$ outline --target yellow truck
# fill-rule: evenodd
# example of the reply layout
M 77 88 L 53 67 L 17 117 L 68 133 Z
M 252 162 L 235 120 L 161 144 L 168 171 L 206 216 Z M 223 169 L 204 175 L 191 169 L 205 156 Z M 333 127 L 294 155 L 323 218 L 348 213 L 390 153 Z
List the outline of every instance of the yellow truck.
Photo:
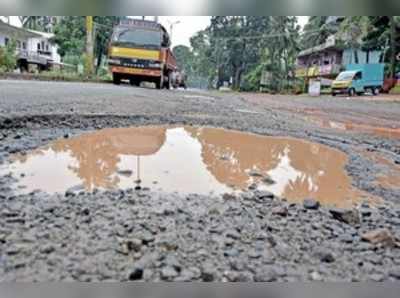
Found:
M 123 79 L 129 80 L 132 85 L 139 85 L 142 81 L 153 82 L 158 89 L 167 88 L 168 90 L 173 83 L 173 75 L 177 70 L 177 65 L 176 60 L 170 48 L 171 43 L 168 33 L 162 25 L 156 22 L 145 20 L 128 19 L 123 21 L 117 26 L 114 29 L 111 39 L 108 56 L 109 56 L 108 63 L 110 71 L 112 74 L 114 84 L 120 84 Z

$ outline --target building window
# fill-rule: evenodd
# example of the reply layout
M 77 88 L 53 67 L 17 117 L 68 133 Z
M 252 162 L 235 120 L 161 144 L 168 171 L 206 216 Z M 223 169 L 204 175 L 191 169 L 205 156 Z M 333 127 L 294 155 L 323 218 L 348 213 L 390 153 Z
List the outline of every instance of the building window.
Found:
M 19 49 L 21 48 L 21 43 L 18 39 L 16 42 L 16 48 Z
M 22 47 L 25 51 L 27 48 L 26 42 L 22 42 Z
M 46 44 L 46 49 L 47 53 L 49 50 L 49 46 L 50 45 Z
M 8 45 L 9 41 L 9 38 L 6 37 L 5 40 L 5 45 Z
M 40 43 L 37 43 L 37 50 L 40 51 L 41 47 Z

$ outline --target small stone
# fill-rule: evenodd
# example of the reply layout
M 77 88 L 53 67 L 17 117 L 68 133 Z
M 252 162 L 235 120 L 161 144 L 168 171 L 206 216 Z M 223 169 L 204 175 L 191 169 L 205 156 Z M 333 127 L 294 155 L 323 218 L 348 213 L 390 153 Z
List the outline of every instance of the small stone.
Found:
M 137 267 L 138 268 L 134 268 L 132 272 L 129 275 L 129 280 L 134 281 L 134 280 L 138 280 L 142 279 L 143 275 L 143 268 Z
M 375 282 L 380 282 L 384 280 L 384 275 L 382 274 L 371 274 L 369 277 L 369 279 Z
M 313 199 L 304 199 L 303 203 L 303 207 L 306 209 L 312 210 L 316 210 L 320 207 L 320 203 L 317 201 Z
M 389 276 L 393 277 L 397 279 L 400 279 L 400 266 L 396 266 L 398 267 L 394 267 L 389 270 Z
M 386 229 L 378 229 L 376 230 L 370 231 L 365 233 L 361 235 L 361 239 L 370 243 L 374 245 L 378 245 L 379 244 L 383 246 L 390 247 L 400 247 L 400 243 L 398 242 L 397 241 L 390 231 Z
M 239 255 L 239 251 L 237 249 L 231 248 L 233 249 L 225 250 L 224 252 L 224 256 L 227 257 L 237 257 Z
M 129 251 L 133 251 L 138 252 L 140 251 L 143 244 L 141 239 L 133 238 L 131 239 L 126 241 L 126 246 Z
M 288 215 L 288 211 L 287 207 L 283 206 L 277 206 L 272 209 L 272 214 L 273 214 L 285 217 Z
M 362 216 L 363 217 L 367 217 L 371 216 L 372 212 L 369 208 L 362 208 L 361 207 L 360 212 Z
M 75 186 L 74 186 L 66 190 L 65 195 L 66 197 L 73 196 L 74 196 L 81 191 L 85 190 L 85 187 L 82 185 L 77 185 Z
M 227 238 L 238 239 L 242 236 L 237 232 L 238 231 L 231 229 L 233 230 L 228 230 L 225 235 Z
M 249 258 L 256 259 L 261 257 L 261 253 L 257 250 L 255 249 L 251 249 L 248 254 Z
M 212 267 L 208 266 L 204 267 L 201 273 L 201 277 L 202 281 L 206 282 L 210 282 L 214 281 L 215 277 L 215 271 Z
M 352 235 L 348 234 L 345 234 L 339 237 L 339 238 L 342 242 L 349 243 L 353 243 L 353 239 L 354 240 Z
M 252 190 L 256 190 L 258 186 L 256 183 L 253 183 L 247 187 L 249 188 L 247 189 Z
M 236 199 L 236 196 L 233 194 L 228 193 L 224 193 L 222 197 L 224 200 L 232 200 Z
M 261 177 L 263 176 L 259 171 L 255 170 L 250 170 L 248 173 L 249 176 L 254 177 Z
M 330 253 L 328 252 L 324 252 L 326 253 L 321 253 L 320 258 L 321 262 L 328 263 L 333 263 L 335 260 L 334 256 Z
M 90 210 L 88 208 L 84 208 L 83 210 L 82 208 L 81 214 L 84 216 L 89 216 L 90 214 Z
M 330 208 L 329 211 L 333 217 L 335 219 L 350 225 L 356 225 L 360 224 L 360 216 L 358 210 L 354 209 L 346 209 L 334 208 Z
M 277 280 L 278 276 L 278 275 L 274 267 L 272 266 L 266 266 L 259 268 L 256 272 L 256 273 L 254 277 L 254 281 L 259 282 L 272 282 Z
M 133 171 L 129 170 L 121 170 L 117 171 L 118 174 L 126 177 L 130 177 L 133 173 Z
M 322 278 L 319 272 L 315 271 L 311 272 L 310 276 L 311 280 L 316 281 L 321 281 L 322 279 Z
M 255 194 L 256 197 L 260 199 L 272 199 L 276 196 L 271 192 L 267 191 L 256 191 Z
M 169 280 L 174 278 L 178 276 L 179 274 L 175 268 L 171 266 L 167 266 L 167 267 L 162 268 L 161 273 L 161 278 L 164 280 Z
M 276 183 L 273 179 L 268 176 L 265 176 L 262 180 L 263 183 L 267 185 L 272 185 Z
M 55 251 L 55 250 L 54 246 L 50 245 L 48 245 L 40 249 L 40 253 L 45 254 L 49 254 Z

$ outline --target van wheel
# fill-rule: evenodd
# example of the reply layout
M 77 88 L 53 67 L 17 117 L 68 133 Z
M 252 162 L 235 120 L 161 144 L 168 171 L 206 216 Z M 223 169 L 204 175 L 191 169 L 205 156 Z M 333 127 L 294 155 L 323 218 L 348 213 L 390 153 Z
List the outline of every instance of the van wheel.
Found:
M 348 92 L 348 95 L 351 97 L 355 95 L 355 89 L 354 88 L 350 88 Z
M 380 88 L 379 87 L 375 87 L 375 89 L 374 87 L 372 91 L 373 95 L 377 96 L 375 95 L 379 95 L 380 91 Z
M 115 73 L 113 75 L 113 83 L 116 85 L 120 85 L 121 81 L 121 78 L 119 74 Z

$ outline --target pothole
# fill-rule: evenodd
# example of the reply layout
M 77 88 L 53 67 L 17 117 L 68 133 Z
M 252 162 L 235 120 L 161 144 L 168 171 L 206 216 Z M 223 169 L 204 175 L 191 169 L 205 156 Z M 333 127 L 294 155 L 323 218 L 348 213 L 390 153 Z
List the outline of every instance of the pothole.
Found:
M 314 198 L 323 204 L 347 207 L 370 197 L 368 194 L 353 187 L 345 169 L 347 157 L 343 152 L 323 145 L 298 139 L 279 137 L 269 137 L 235 131 L 205 127 L 181 127 L 148 126 L 127 128 L 105 129 L 71 138 L 59 140 L 24 155 L 14 155 L 9 165 L 3 165 L 0 171 L 0 175 L 11 173 L 17 180 L 14 186 L 17 193 L 28 193 L 37 189 L 50 193 L 62 193 L 74 186 L 80 185 L 89 192 L 95 188 L 106 189 L 149 188 L 154 191 L 175 192 L 184 194 L 195 193 L 204 195 L 237 192 L 250 188 L 269 191 L 292 202 L 300 202 L 306 198 Z

